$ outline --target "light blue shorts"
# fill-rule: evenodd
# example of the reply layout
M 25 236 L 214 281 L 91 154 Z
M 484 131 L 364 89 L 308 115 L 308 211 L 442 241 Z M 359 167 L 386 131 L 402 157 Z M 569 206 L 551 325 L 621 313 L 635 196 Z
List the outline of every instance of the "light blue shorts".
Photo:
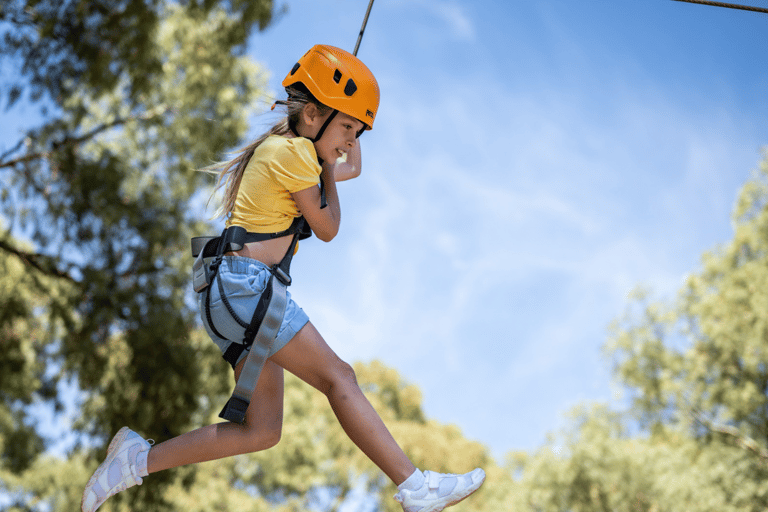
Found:
M 221 299 L 218 280 L 221 280 L 227 300 L 240 319 L 247 324 L 250 322 L 260 297 L 266 287 L 271 274 L 268 266 L 257 260 L 236 256 L 225 256 L 220 264 L 217 275 L 206 292 L 198 293 L 198 304 L 204 326 L 209 336 L 224 354 L 232 343 L 242 344 L 245 330 L 242 326 L 233 319 L 226 306 Z M 288 291 L 285 314 L 277 337 L 273 343 L 270 356 L 285 346 L 310 319 L 292 299 Z M 216 330 L 226 338 L 222 338 L 214 334 L 208 322 L 205 310 L 205 296 L 210 292 L 210 313 L 212 322 Z M 248 351 L 243 351 L 236 364 L 247 356 Z

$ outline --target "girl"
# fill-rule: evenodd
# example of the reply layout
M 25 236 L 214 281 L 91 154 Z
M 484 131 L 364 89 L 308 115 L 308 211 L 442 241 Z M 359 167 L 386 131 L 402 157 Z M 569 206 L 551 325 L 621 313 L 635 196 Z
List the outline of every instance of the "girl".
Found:
M 108 497 L 139 483 L 149 474 L 169 468 L 267 449 L 279 443 L 282 428 L 283 370 L 287 370 L 325 394 L 347 436 L 399 487 L 395 498 L 406 512 L 436 512 L 461 500 L 479 488 L 486 476 L 481 468 L 463 475 L 419 471 L 407 458 L 360 389 L 351 366 L 339 358 L 288 294 L 284 316 L 252 395 L 243 424 L 227 422 L 204 427 L 156 445 L 124 426 L 110 443 L 106 460 L 99 466 L 83 491 L 82 512 L 94 512 Z M 282 83 L 288 93 L 286 118 L 249 146 L 234 160 L 213 168 L 220 169 L 219 187 L 225 186 L 225 200 L 219 212 L 227 215 L 227 226 L 241 226 L 250 232 L 271 233 L 285 231 L 301 215 L 317 237 L 326 242 L 334 238 L 340 226 L 340 207 L 335 182 L 359 176 L 362 163 L 358 135 L 372 128 L 379 102 L 379 86 L 369 69 L 352 54 L 332 46 L 316 45 L 300 59 Z M 215 275 L 232 307 L 241 318 L 250 318 L 273 270 L 293 245 L 293 236 L 281 236 L 245 244 L 240 250 L 225 253 Z M 240 376 L 249 350 L 242 350 L 244 328 L 233 320 L 228 308 L 222 305 L 218 284 L 209 286 L 209 304 L 202 314 L 205 329 L 233 366 L 236 380 Z M 346 164 L 338 158 L 347 155 Z M 200 298 L 201 312 L 206 308 Z

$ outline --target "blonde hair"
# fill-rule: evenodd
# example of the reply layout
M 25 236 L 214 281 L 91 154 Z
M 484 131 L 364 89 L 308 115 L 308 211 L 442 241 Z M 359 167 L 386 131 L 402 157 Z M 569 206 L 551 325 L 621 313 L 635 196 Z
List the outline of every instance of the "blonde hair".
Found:
M 201 169 L 200 171 L 218 175 L 215 187 L 208 201 L 212 199 L 218 190 L 224 187 L 224 195 L 222 203 L 217 209 L 213 218 L 227 217 L 233 211 L 244 172 L 255 150 L 271 135 L 285 135 L 298 124 L 300 116 L 305 107 L 309 103 L 315 104 L 320 111 L 320 115 L 325 115 L 331 109 L 317 100 L 300 82 L 287 88 L 288 96 L 287 100 L 275 102 L 279 105 L 283 105 L 286 111 L 286 116 L 258 138 L 246 146 L 236 151 L 238 155 L 229 161 L 222 161 Z

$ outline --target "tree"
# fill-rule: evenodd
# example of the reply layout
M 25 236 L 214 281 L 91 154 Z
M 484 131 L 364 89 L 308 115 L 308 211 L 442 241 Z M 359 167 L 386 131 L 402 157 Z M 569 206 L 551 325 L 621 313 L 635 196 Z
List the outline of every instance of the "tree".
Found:
M 0 263 L 9 269 L 0 288 L 0 350 L 1 486 L 14 491 L 23 510 L 40 497 L 22 489 L 40 491 L 46 485 L 26 469 L 52 467 L 39 457 L 46 443 L 30 425 L 26 405 L 33 401 L 55 401 L 59 379 L 73 374 L 88 397 L 76 430 L 102 444 L 123 424 L 168 437 L 185 431 L 208 409 L 199 388 L 222 394 L 229 385 L 220 369 L 227 366 L 196 333 L 188 279 L 188 237 L 207 231 L 199 207 L 211 183 L 193 169 L 206 164 L 244 137 L 248 117 L 264 91 L 266 72 L 243 53 L 250 32 L 268 26 L 274 11 L 271 0 L 213 2 L 42 0 L 4 2 L 0 12 L 3 40 L 0 50 L 6 65 L 18 66 L 19 74 L 5 78 L 8 109 L 21 98 L 40 105 L 44 120 L 0 156 L 2 227 L 0 234 Z M 69 476 L 92 469 L 98 448 L 72 456 Z M 161 504 L 160 490 L 138 492 L 137 502 Z
M 265 510 L 268 505 L 279 509 L 302 511 L 311 508 L 334 511 L 349 498 L 355 486 L 362 486 L 368 493 L 368 501 L 377 510 L 394 512 L 402 509 L 392 498 L 395 488 L 346 436 L 331 409 L 326 397 L 288 373 L 285 382 L 285 422 L 281 441 L 277 446 L 266 451 L 205 464 L 191 490 L 173 494 L 178 508 L 192 512 L 216 509 L 235 510 L 235 504 L 247 510 Z M 395 370 L 376 361 L 366 364 L 354 364 L 358 380 L 367 397 L 417 467 L 464 472 L 480 465 L 495 475 L 495 465 L 484 445 L 465 439 L 458 428 L 427 420 L 422 409 L 421 394 L 417 387 L 404 381 Z M 479 500 L 454 508 L 458 512 L 465 510 L 481 510 Z M 239 491 L 234 498 L 227 493 L 230 487 Z M 210 492 L 215 486 L 224 486 L 218 491 Z
M 768 299 L 768 161 L 768 155 L 754 176 L 741 190 L 733 215 L 734 237 L 731 242 L 703 256 L 703 270 L 689 277 L 674 308 L 637 301 L 644 311 L 640 321 L 627 327 L 618 326 L 608 348 L 613 353 L 617 375 L 635 390 L 635 404 L 645 423 L 651 426 L 679 425 L 690 428 L 692 435 L 704 442 L 722 442 L 745 450 L 758 460 L 768 464 Z M 687 342 L 678 349 L 672 342 L 675 336 Z
M 733 213 L 734 239 L 704 255 L 702 268 L 688 278 L 675 303 L 651 302 L 646 293 L 636 293 L 624 318 L 615 323 L 605 349 L 613 362 L 615 374 L 629 392 L 633 408 L 620 414 L 605 406 L 581 407 L 574 411 L 572 425 L 533 455 L 517 460 L 518 489 L 514 502 L 519 508 L 540 511 L 615 511 L 640 512 L 756 511 L 768 508 L 768 316 L 768 152 L 758 171 L 742 188 Z
M 339 425 L 324 396 L 288 373 L 285 383 L 285 423 L 281 443 L 269 450 L 170 470 L 147 479 L 143 485 L 111 498 L 102 507 L 104 511 L 155 510 L 183 510 L 190 512 L 217 510 L 271 511 L 336 510 L 351 497 L 355 486 L 363 487 L 367 492 L 367 505 L 380 510 L 398 510 L 399 505 L 390 497 L 397 491 L 350 441 Z M 495 479 L 490 479 L 482 491 L 489 499 L 476 500 L 457 506 L 454 510 L 498 511 L 499 495 L 506 496 L 504 472 L 496 466 L 482 445 L 464 438 L 456 427 L 440 425 L 424 418 L 420 393 L 416 387 L 403 381 L 396 371 L 377 362 L 354 365 L 359 381 L 367 396 L 380 412 L 400 443 L 414 451 L 414 461 L 419 467 L 454 466 L 460 471 L 482 465 Z M 78 451 L 65 461 L 43 455 L 23 472 L 0 472 L 0 477 L 19 505 L 8 510 L 30 510 L 45 504 L 53 510 L 76 510 L 85 483 L 93 470 L 93 464 L 85 453 Z M 218 421 L 217 409 L 227 398 L 228 387 L 210 398 L 213 406 L 199 408 L 196 421 L 202 424 Z M 193 342 L 195 348 L 203 352 L 216 350 L 202 331 Z M 165 473 L 166 484 L 160 485 L 156 477 Z M 203 380 L 210 384 L 211 376 Z

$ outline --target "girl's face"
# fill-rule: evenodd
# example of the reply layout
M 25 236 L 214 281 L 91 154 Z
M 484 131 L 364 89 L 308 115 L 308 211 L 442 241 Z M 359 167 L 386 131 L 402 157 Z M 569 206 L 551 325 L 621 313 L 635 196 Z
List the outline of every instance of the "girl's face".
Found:
M 332 162 L 349 151 L 356 143 L 357 133 L 365 127 L 362 122 L 342 112 L 338 112 L 319 140 L 314 145 L 318 156 L 325 161 Z M 312 130 L 316 133 L 325 122 L 329 114 L 325 116 L 318 116 L 310 122 Z

